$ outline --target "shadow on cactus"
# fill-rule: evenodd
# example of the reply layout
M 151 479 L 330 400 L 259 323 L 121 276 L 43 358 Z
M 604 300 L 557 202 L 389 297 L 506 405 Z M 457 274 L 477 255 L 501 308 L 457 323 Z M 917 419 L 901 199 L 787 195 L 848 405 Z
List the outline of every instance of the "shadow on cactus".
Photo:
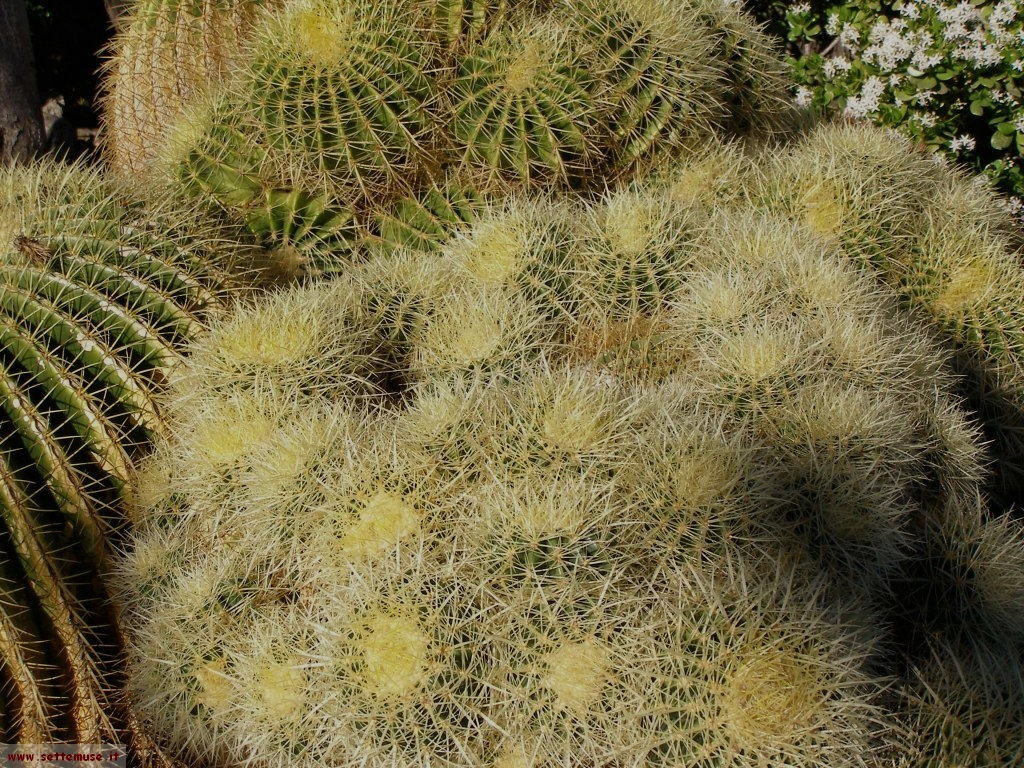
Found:
M 1020 259 L 1021 240 L 1018 227 L 993 193 L 916 148 L 895 133 L 868 126 L 822 125 L 786 152 L 765 160 L 752 187 L 752 200 L 804 224 L 819 235 L 839 241 L 850 254 L 860 260 L 953 347 L 952 364 L 964 378 L 960 393 L 978 414 L 987 437 L 993 443 L 997 474 L 990 490 L 1004 508 L 1022 498 L 1024 470 L 1024 388 L 1021 377 L 1024 316 L 1020 287 L 1024 282 Z
M 128 724 L 122 703 L 115 699 L 117 679 L 112 662 L 123 639 L 105 593 L 111 555 L 124 533 L 123 507 L 131 468 L 151 439 L 163 432 L 162 411 L 154 396 L 167 382 L 184 346 L 220 307 L 221 279 L 207 261 L 220 245 L 183 219 L 147 207 L 91 169 L 46 162 L 0 172 L 0 420 L 3 424 L 0 457 L 0 509 L 3 515 L 4 657 L 8 670 L 17 670 L 15 692 L 8 711 L 20 741 L 120 741 Z M 61 659 L 60 672 L 32 657 L 39 651 L 49 660 Z
M 1009 647 L 990 647 L 984 650 L 959 648 L 954 644 L 940 640 L 934 642 L 929 657 L 913 671 L 908 682 L 902 685 L 902 708 L 906 726 L 913 735 L 899 766 L 909 768 L 923 768 L 939 765 L 971 765 L 980 768 L 998 768 L 1019 764 L 1024 758 L 1024 675 L 1019 656 Z

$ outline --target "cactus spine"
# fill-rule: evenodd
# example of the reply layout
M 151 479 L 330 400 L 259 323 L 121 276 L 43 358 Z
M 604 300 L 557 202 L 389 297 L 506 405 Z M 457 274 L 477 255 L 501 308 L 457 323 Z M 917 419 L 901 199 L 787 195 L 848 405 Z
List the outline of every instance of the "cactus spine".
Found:
M 166 382 L 184 344 L 219 305 L 216 273 L 204 266 L 201 239 L 191 242 L 160 231 L 166 223 L 157 212 L 144 215 L 139 203 L 89 169 L 42 163 L 0 173 L 0 332 L 4 350 L 0 366 L 0 415 L 4 433 L 0 462 L 0 503 L 4 524 L 4 657 L 19 694 L 13 718 L 41 741 L 69 738 L 84 743 L 114 740 L 125 724 L 111 695 L 111 657 L 106 647 L 120 643 L 119 628 L 109 615 L 103 583 L 110 573 L 112 548 L 125 527 L 118 508 L 126 496 L 131 467 L 142 446 L 163 428 L 154 393 Z M 66 675 L 55 678 L 36 658 L 41 649 L 66 663 Z
M 835 239 L 866 265 L 953 346 L 956 369 L 967 378 L 962 393 L 979 413 L 989 438 L 995 442 L 998 473 L 993 491 L 1007 504 L 1020 497 L 1024 475 L 1024 448 L 1020 436 L 1024 397 L 1020 373 L 1022 360 L 1022 273 L 1019 261 L 1019 234 L 994 195 L 926 156 L 893 133 L 867 126 L 827 125 L 817 129 L 777 159 L 766 163 L 753 195 L 756 202 L 796 219 L 824 237 Z
M 266 4 L 261 0 L 140 0 L 133 4 L 110 48 L 111 57 L 105 65 L 102 139 L 105 158 L 114 170 L 127 177 L 146 172 L 155 159 L 155 152 L 167 130 L 190 104 L 225 78 L 241 53 L 244 41 L 259 9 Z

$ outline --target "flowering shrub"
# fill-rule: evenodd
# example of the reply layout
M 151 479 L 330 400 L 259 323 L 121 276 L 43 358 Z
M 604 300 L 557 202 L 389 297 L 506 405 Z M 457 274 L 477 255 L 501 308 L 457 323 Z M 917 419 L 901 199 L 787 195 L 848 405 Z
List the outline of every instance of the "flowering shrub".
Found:
M 784 35 L 790 43 L 797 104 L 897 127 L 930 148 L 991 177 L 1002 191 L 1014 196 L 1007 202 L 1018 215 L 1024 215 L 1024 167 L 1019 155 L 1024 147 L 1024 104 L 1020 103 L 1024 76 L 1024 4 L 1019 0 L 899 0 L 889 3 L 876 0 L 853 0 L 840 4 L 815 2 L 750 4 L 776 33 Z

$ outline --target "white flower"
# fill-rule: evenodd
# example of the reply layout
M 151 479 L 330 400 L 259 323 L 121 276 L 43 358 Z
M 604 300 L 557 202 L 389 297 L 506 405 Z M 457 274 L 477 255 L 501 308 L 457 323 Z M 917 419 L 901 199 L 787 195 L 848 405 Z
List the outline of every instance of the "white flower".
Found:
M 838 74 L 850 70 L 852 66 L 852 62 L 848 59 L 840 56 L 828 58 L 823 64 L 823 72 L 828 79 L 832 79 Z
M 879 19 L 871 28 L 868 35 L 869 45 L 863 52 L 864 61 L 877 64 L 881 69 L 890 71 L 896 68 L 914 53 L 912 37 L 903 35 L 903 25 L 902 20 Z
M 920 14 L 920 8 L 915 4 L 911 2 L 908 2 L 903 5 L 900 12 L 903 17 L 913 20 L 919 18 Z
M 977 68 L 985 68 L 997 65 L 1002 61 L 1002 51 L 996 46 L 991 44 L 983 45 L 976 43 L 969 44 L 960 44 L 953 52 L 956 57 L 962 60 L 972 62 Z
M 1014 122 L 1014 126 L 1018 133 L 1024 133 L 1024 115 L 1017 117 Z
M 992 100 L 998 103 L 1013 106 L 1017 103 L 1015 98 L 1005 91 L 1001 90 L 993 89 L 989 92 Z
M 980 12 L 965 0 L 964 0 L 955 6 L 951 7 L 939 7 L 937 16 L 946 25 L 943 31 L 943 35 L 946 40 L 952 42 L 970 37 L 972 28 L 981 22 Z
M 878 109 L 881 97 L 884 91 L 885 86 L 881 79 L 876 76 L 871 76 L 864 84 L 859 95 L 848 99 L 844 112 L 848 117 L 860 118 L 864 117 Z
M 976 146 L 976 142 L 974 138 L 966 135 L 961 135 L 954 138 L 950 142 L 950 150 L 954 152 L 968 151 L 973 151 Z
M 840 29 L 840 22 L 837 14 L 833 13 L 828 15 L 825 27 L 827 33 L 834 36 L 838 34 Z
M 916 93 L 914 97 L 914 102 L 919 106 L 927 106 L 934 99 L 935 92 L 931 90 L 927 90 Z
M 913 114 L 911 119 L 915 120 L 920 123 L 923 127 L 928 128 L 934 127 L 938 119 L 935 114 L 926 112 Z
M 796 15 L 800 15 L 808 13 L 811 11 L 811 7 L 809 3 L 805 2 L 801 2 L 793 5 L 789 7 L 789 13 Z
M 855 52 L 859 46 L 861 34 L 859 29 L 854 25 L 850 23 L 845 23 L 842 28 L 839 35 L 839 43 L 851 52 Z
M 796 92 L 794 100 L 795 104 L 799 107 L 803 107 L 807 106 L 811 103 L 813 94 L 811 90 L 805 87 L 799 86 Z
M 1016 4 L 1013 0 L 1002 0 L 994 6 L 989 18 L 989 25 L 995 30 L 1002 31 L 1001 28 L 1012 22 L 1016 18 L 1018 11 Z
M 916 51 L 911 61 L 911 66 L 919 71 L 924 72 L 938 65 L 944 58 L 938 54 L 933 54 L 929 55 L 926 50 L 921 49 Z
M 1000 198 L 998 204 L 1005 210 L 1013 216 L 1024 221 L 1024 202 L 1019 198 L 1012 198 Z

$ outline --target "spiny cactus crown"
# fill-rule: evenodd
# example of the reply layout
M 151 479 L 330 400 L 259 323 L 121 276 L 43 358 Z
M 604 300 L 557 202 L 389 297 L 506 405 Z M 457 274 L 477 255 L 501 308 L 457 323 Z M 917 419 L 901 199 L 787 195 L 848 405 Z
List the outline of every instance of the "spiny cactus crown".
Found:
M 784 152 L 766 154 L 742 183 L 748 200 L 800 223 L 820 235 L 836 241 L 868 267 L 954 349 L 953 363 L 965 380 L 960 393 L 979 414 L 988 439 L 993 442 L 998 472 L 992 491 L 1006 501 L 1018 498 L 1024 485 L 1024 445 L 1020 437 L 1024 406 L 1024 384 L 1020 375 L 1024 361 L 1024 311 L 1020 293 L 1024 275 L 1020 262 L 1021 242 L 1018 229 L 995 195 L 945 166 L 894 133 L 867 126 L 824 125 Z

